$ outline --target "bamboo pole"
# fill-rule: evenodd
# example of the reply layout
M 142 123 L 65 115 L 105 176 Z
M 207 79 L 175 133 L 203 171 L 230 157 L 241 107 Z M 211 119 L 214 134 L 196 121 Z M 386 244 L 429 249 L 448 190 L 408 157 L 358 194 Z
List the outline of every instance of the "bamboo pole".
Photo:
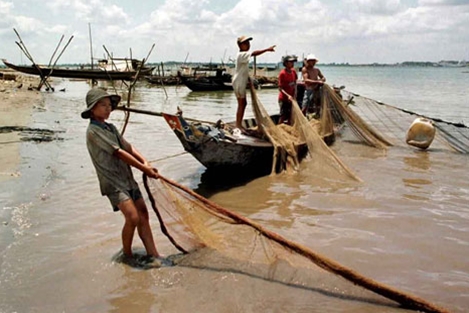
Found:
M 41 69 L 35 62 L 32 56 L 29 52 L 21 37 L 15 28 L 13 28 L 14 31 L 18 38 L 20 42 L 16 42 L 16 43 L 20 48 L 28 59 L 32 62 L 33 65 L 39 73 L 39 74 L 42 80 L 44 77 L 44 75 Z M 45 83 L 48 89 L 49 87 L 51 90 L 55 90 L 54 89 L 47 81 Z M 38 89 L 39 90 L 40 90 L 39 86 Z
M 52 63 L 54 57 L 64 38 L 64 35 L 62 35 L 60 40 L 51 57 L 48 65 L 50 67 Z
M 256 77 L 257 69 L 257 58 L 258 57 L 254 56 L 254 60 L 253 64 L 254 68 L 254 72 L 253 76 Z
M 141 70 L 148 59 L 153 50 L 155 46 L 155 44 L 153 44 L 147 55 L 147 57 L 142 60 L 137 70 L 136 75 L 134 79 L 130 84 L 128 87 L 128 89 L 127 108 L 129 108 L 132 91 L 138 79 Z M 128 122 L 130 118 L 130 111 L 126 111 L 125 115 L 125 119 L 123 127 L 121 131 L 122 136 L 125 132 Z
M 187 193 L 201 202 L 209 209 L 232 219 L 238 223 L 247 225 L 257 230 L 260 234 L 305 257 L 320 267 L 328 271 L 338 275 L 353 283 L 387 298 L 397 302 L 406 308 L 431 313 L 449 313 L 449 311 L 443 308 L 437 306 L 411 294 L 403 292 L 364 276 L 344 266 L 333 260 L 319 254 L 304 246 L 286 239 L 243 216 L 228 210 L 205 198 L 196 193 L 192 190 L 178 183 L 160 175 L 159 179 Z
M 145 110 L 137 109 L 123 106 L 119 106 L 115 108 L 118 110 L 126 112 L 130 112 L 147 115 L 163 117 L 165 113 L 161 112 L 158 112 Z M 193 122 L 197 122 L 209 124 L 216 124 L 216 123 L 209 121 L 200 120 L 191 118 L 184 117 L 185 120 Z
M 53 72 L 54 69 L 58 61 L 70 43 L 74 37 L 75 36 L 71 36 L 67 43 L 61 51 L 59 55 L 57 57 L 55 61 L 50 69 L 50 70 L 47 76 L 43 79 L 44 81 L 41 80 L 40 85 L 39 83 L 38 89 L 40 89 L 41 88 L 43 83 L 50 77 Z M 54 53 L 55 55 L 55 52 Z
M 88 23 L 89 32 L 90 46 L 90 53 L 91 69 L 94 69 L 93 58 L 93 53 L 92 42 L 92 38 L 91 25 L 92 24 Z

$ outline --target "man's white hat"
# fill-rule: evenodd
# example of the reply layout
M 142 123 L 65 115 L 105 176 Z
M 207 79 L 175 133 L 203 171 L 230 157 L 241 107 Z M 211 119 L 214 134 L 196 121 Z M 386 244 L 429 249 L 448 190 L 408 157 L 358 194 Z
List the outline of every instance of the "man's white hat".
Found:
M 309 60 L 314 60 L 318 61 L 317 57 L 313 54 L 308 54 L 306 58 L 307 62 Z

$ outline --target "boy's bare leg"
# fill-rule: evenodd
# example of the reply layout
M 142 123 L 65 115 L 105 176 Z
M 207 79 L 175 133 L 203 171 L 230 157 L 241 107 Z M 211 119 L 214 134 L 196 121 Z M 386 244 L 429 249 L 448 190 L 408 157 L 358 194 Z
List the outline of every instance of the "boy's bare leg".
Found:
M 238 105 L 237 109 L 236 118 L 236 127 L 240 129 L 241 131 L 245 130 L 242 126 L 242 122 L 244 115 L 245 109 L 247 105 L 247 101 L 246 98 L 237 98 Z
M 139 215 L 133 201 L 129 199 L 118 204 L 118 208 L 123 214 L 125 218 L 125 222 L 122 230 L 122 234 L 123 252 L 127 257 L 132 257 L 132 245 L 134 233 L 137 226 L 139 222 Z
M 139 218 L 139 222 L 137 226 L 138 233 L 145 247 L 147 254 L 155 257 L 159 257 L 159 253 L 157 251 L 149 221 L 149 215 L 148 210 L 144 201 L 143 198 L 139 198 L 135 203 L 138 212 Z

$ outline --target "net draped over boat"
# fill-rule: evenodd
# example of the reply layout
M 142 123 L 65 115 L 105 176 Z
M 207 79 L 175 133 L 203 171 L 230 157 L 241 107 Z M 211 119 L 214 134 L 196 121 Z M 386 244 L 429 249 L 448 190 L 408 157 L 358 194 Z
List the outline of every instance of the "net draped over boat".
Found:
M 258 127 L 259 127 L 261 132 L 266 135 L 268 140 L 271 142 L 274 147 L 274 152 L 272 166 L 272 173 L 280 172 L 291 169 L 297 170 L 299 165 L 298 154 L 295 145 L 295 141 L 292 140 L 290 134 L 286 133 L 281 127 L 277 127 L 263 105 L 262 105 L 252 84 L 250 85 L 252 100 L 252 105 Z
M 180 266 L 224 271 L 282 284 L 302 291 L 309 290 L 319 297 L 349 301 L 351 306 L 375 305 L 381 308 L 398 306 L 387 299 L 399 302 L 402 306 L 429 312 L 447 312 L 421 299 L 379 283 L 314 252 L 305 246 L 288 240 L 241 215 L 221 207 L 187 188 L 162 176 L 158 180 L 144 176 L 143 181 L 151 203 L 160 223 L 162 231 L 177 249 L 185 254 L 175 259 L 175 263 Z
M 251 86 L 252 105 L 257 123 L 261 130 L 267 137 L 274 147 L 274 151 L 272 173 L 278 172 L 282 170 L 291 168 L 298 170 L 298 153 L 295 147 L 299 143 L 305 143 L 312 160 L 318 165 L 314 169 L 317 174 L 332 179 L 352 179 L 357 181 L 361 181 L 338 157 L 325 143 L 323 139 L 319 134 L 317 129 L 305 117 L 301 111 L 297 102 L 293 100 L 291 115 L 292 113 L 293 128 L 299 137 L 296 142 L 291 140 L 291 133 L 285 130 L 286 125 L 275 125 L 264 107 L 257 96 L 254 87 Z M 321 128 L 320 132 L 325 136 L 324 130 L 333 134 L 333 123 L 330 114 L 323 114 L 329 117 L 328 125 L 324 126 L 326 118 L 321 122 Z

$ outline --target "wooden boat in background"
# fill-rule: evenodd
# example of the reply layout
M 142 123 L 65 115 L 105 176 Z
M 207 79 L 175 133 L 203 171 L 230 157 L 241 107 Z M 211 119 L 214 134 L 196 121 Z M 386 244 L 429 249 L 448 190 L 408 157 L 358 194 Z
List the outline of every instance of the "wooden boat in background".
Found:
M 178 76 L 182 83 L 186 86 L 193 91 L 211 91 L 232 90 L 231 80 L 232 76 L 226 72 L 226 68 L 220 67 L 213 67 L 210 66 L 206 67 L 197 67 L 192 69 L 188 74 L 184 74 L 178 71 Z
M 75 69 L 53 68 L 38 65 L 40 72 L 36 66 L 21 66 L 10 63 L 6 60 L 2 59 L 3 63 L 8 67 L 12 69 L 26 74 L 42 76 L 59 77 L 63 78 L 84 79 L 107 80 L 133 80 L 137 74 L 137 70 L 133 68 L 125 70 L 108 70 L 103 68 L 91 69 Z M 143 76 L 150 73 L 154 68 L 143 67 L 140 71 L 139 76 Z
M 218 67 L 198 67 L 188 71 L 190 74 L 178 72 L 178 77 L 183 84 L 193 91 L 216 91 L 233 90 L 232 83 L 232 75 L 226 72 L 226 68 Z M 253 78 L 254 85 L 256 89 L 273 89 L 278 88 L 278 82 L 277 78 L 270 78 L 263 76 L 257 76 Z

